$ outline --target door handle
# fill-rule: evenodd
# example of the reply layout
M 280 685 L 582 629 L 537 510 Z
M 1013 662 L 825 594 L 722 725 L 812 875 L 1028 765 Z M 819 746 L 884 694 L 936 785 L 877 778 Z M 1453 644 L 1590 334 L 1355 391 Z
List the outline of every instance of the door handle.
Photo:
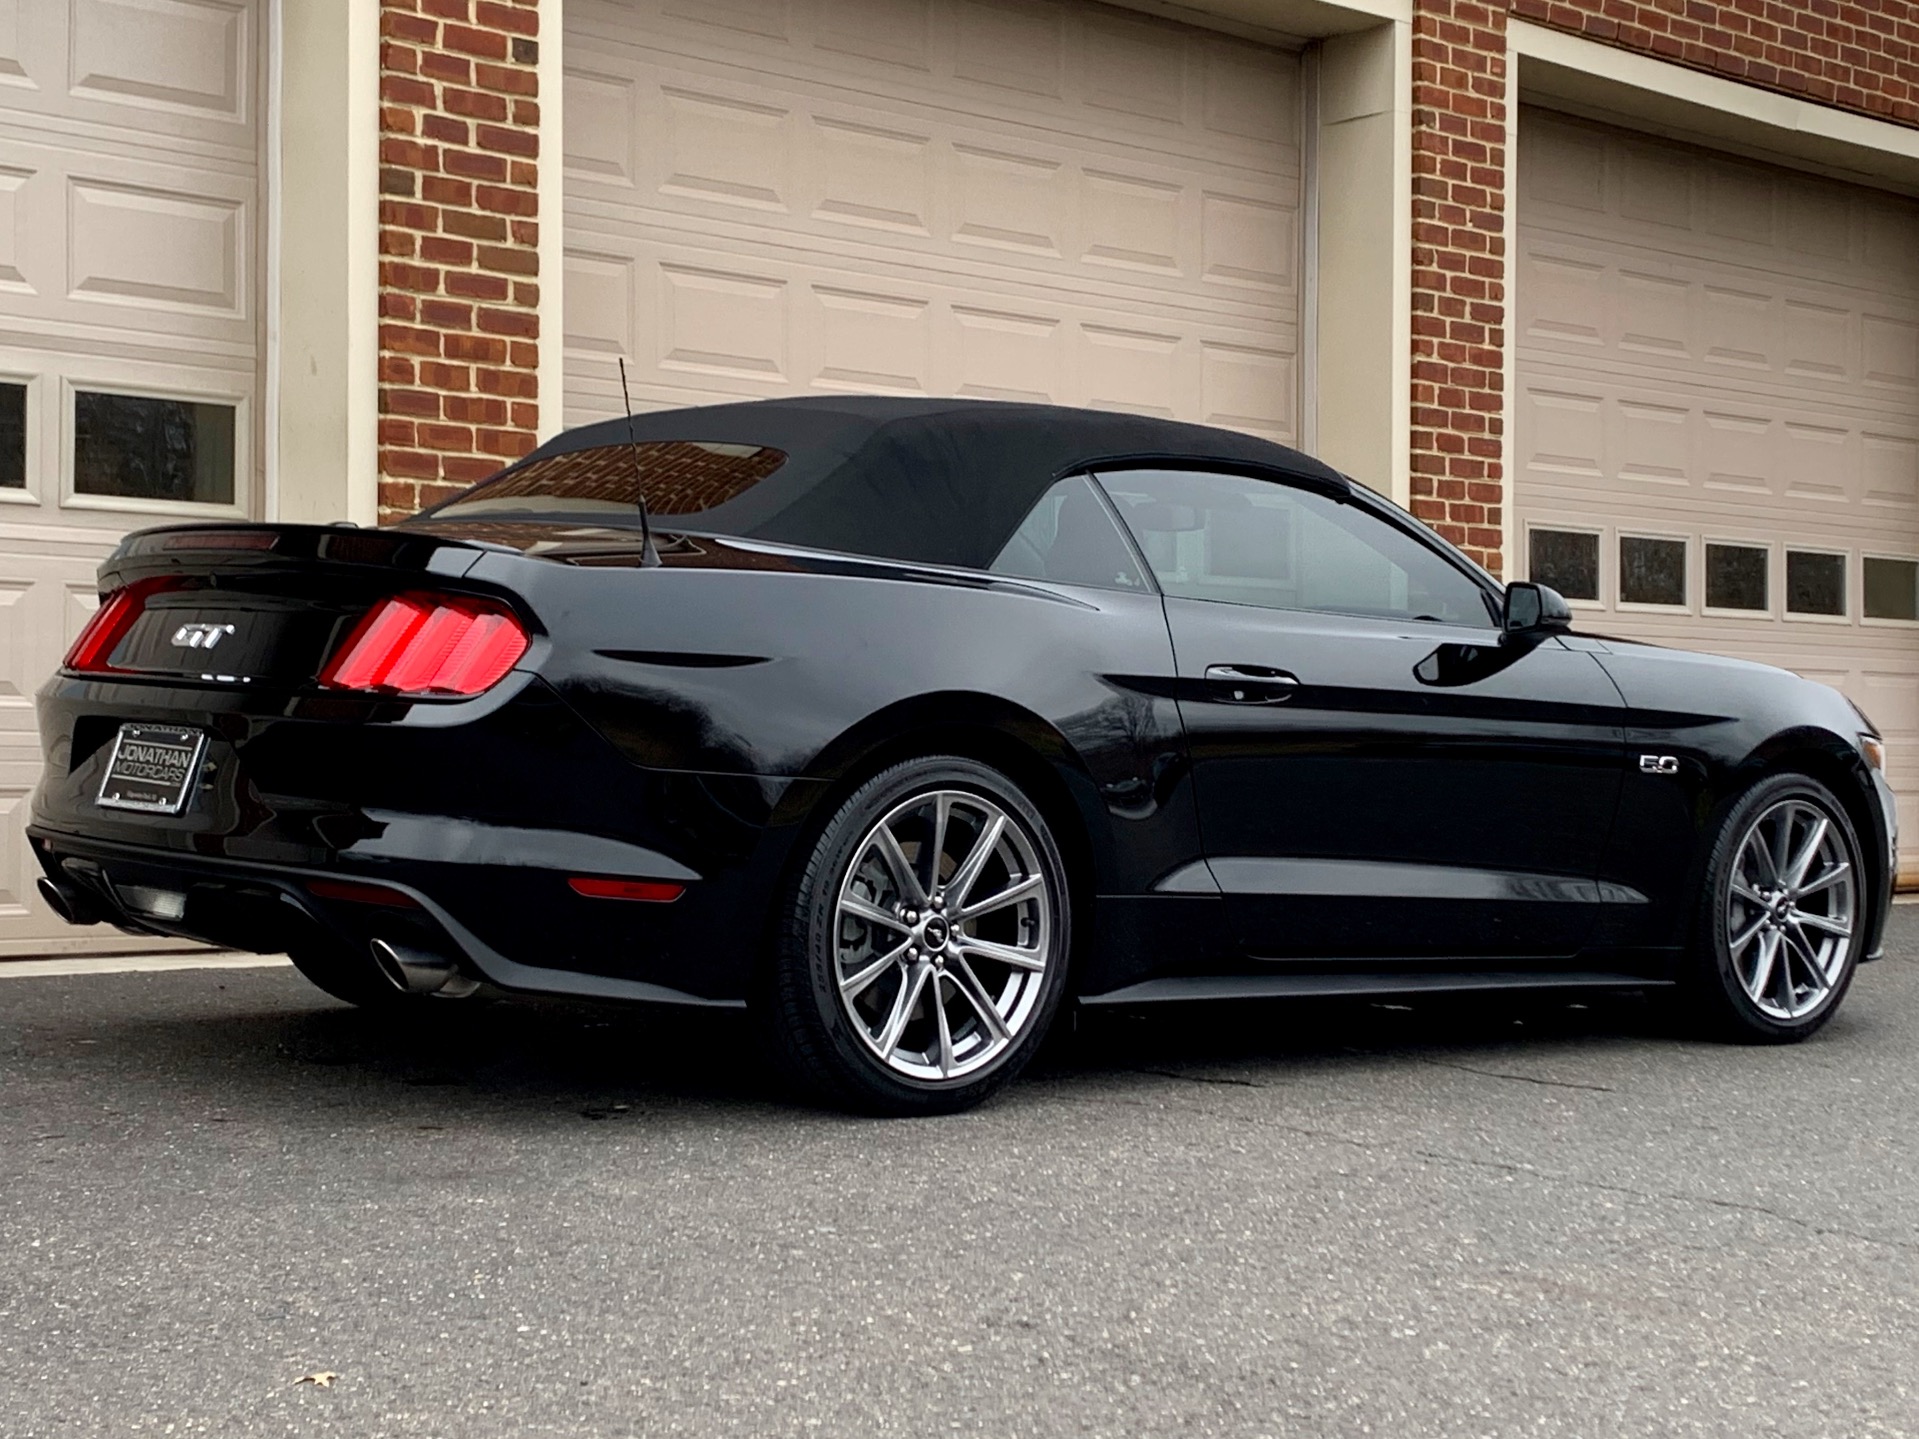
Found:
M 1296 677 L 1285 671 L 1266 666 L 1246 664 L 1217 664 L 1206 667 L 1205 678 L 1214 689 L 1212 697 L 1219 702 L 1242 704 L 1273 704 L 1289 699 L 1300 683 Z

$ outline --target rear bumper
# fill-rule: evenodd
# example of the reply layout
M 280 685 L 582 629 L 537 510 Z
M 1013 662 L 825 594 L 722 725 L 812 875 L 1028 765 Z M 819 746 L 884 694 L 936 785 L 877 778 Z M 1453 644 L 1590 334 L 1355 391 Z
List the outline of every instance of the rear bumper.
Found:
M 598 973 L 534 963 L 504 954 L 457 917 L 447 895 L 485 888 L 496 903 L 511 904 L 525 891 L 564 886 L 563 877 L 525 867 L 450 864 L 430 859 L 392 862 L 375 872 L 255 864 L 92 840 L 35 825 L 28 830 L 33 851 L 49 878 L 73 893 L 100 919 L 137 932 L 193 939 L 225 947 L 267 953 L 315 945 L 370 956 L 375 939 L 447 957 L 461 974 L 504 990 L 721 1008 L 741 1007 L 737 996 L 698 993 L 656 980 L 661 955 L 673 952 L 678 931 L 700 927 L 705 903 L 691 874 L 688 893 L 667 906 L 597 901 L 566 894 L 583 913 L 545 915 L 555 932 L 550 952 L 562 955 L 586 933 L 599 934 L 608 950 L 627 956 L 626 973 Z M 312 885 L 361 879 L 411 903 L 383 904 L 316 894 Z
M 39 694 L 46 764 L 28 832 L 48 876 L 79 888 L 110 923 L 243 949 L 277 953 L 302 943 L 439 945 L 474 978 L 511 990 L 701 1004 L 738 1004 L 748 991 L 781 866 L 813 782 L 651 769 L 632 763 L 535 676 L 517 675 L 477 700 L 439 705 L 328 704 L 263 690 L 88 680 L 59 675 Z M 180 816 L 103 810 L 97 802 L 114 734 L 128 720 L 194 726 L 208 735 L 202 779 Z M 676 881 L 687 889 L 671 904 L 585 897 L 568 887 L 574 876 Z M 385 884 L 412 899 L 407 909 L 323 900 L 308 886 L 316 878 Z M 186 896 L 177 915 L 127 902 L 128 890 Z

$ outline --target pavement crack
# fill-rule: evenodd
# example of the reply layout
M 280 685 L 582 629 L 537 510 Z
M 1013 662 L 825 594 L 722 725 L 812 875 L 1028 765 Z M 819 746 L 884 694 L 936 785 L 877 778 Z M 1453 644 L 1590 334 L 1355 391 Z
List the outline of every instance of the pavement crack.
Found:
M 1608 1085 L 1559 1080 L 1520 1073 L 1488 1069 L 1455 1062 L 1428 1058 L 1417 1061 L 1430 1066 L 1449 1069 L 1489 1078 L 1525 1083 L 1540 1086 L 1603 1093 L 1616 1093 L 1615 1089 Z
M 1139 1074 L 1176 1080 L 1195 1085 L 1260 1089 L 1274 1087 L 1251 1080 L 1196 1075 L 1174 1070 L 1147 1068 L 1140 1068 L 1130 1071 Z

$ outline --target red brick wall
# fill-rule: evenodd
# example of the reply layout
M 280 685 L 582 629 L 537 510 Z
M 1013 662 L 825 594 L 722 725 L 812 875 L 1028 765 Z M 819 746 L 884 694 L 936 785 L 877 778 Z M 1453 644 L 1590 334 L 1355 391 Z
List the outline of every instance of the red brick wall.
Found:
M 538 420 L 539 271 L 538 262 L 538 0 L 382 0 L 379 429 L 380 519 L 393 520 L 446 496 L 533 448 Z
M 1500 569 L 1503 482 L 1505 301 L 1504 173 L 1509 119 L 1506 113 L 1506 12 L 1502 0 L 1420 0 L 1415 8 L 1413 48 L 1413 209 L 1411 498 L 1414 513 L 1496 572 Z
M 1513 15 L 1744 82 L 1911 125 L 1919 125 L 1919 7 L 1910 0 L 1674 0 L 1510 0 Z

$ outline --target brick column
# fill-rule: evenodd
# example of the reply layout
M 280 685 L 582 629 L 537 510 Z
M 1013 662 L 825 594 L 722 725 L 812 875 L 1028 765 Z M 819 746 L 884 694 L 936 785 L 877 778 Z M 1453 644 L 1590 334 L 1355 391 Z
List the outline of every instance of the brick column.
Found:
M 1503 572 L 1502 524 L 1506 476 L 1504 394 L 1507 301 L 1506 166 L 1508 138 L 1506 0 L 1415 0 L 1412 121 L 1413 203 L 1411 502 L 1413 512 L 1496 573 Z
M 533 447 L 538 420 L 539 297 L 538 228 L 538 0 L 382 0 L 380 223 L 379 508 L 383 523 L 405 516 L 490 473 Z

